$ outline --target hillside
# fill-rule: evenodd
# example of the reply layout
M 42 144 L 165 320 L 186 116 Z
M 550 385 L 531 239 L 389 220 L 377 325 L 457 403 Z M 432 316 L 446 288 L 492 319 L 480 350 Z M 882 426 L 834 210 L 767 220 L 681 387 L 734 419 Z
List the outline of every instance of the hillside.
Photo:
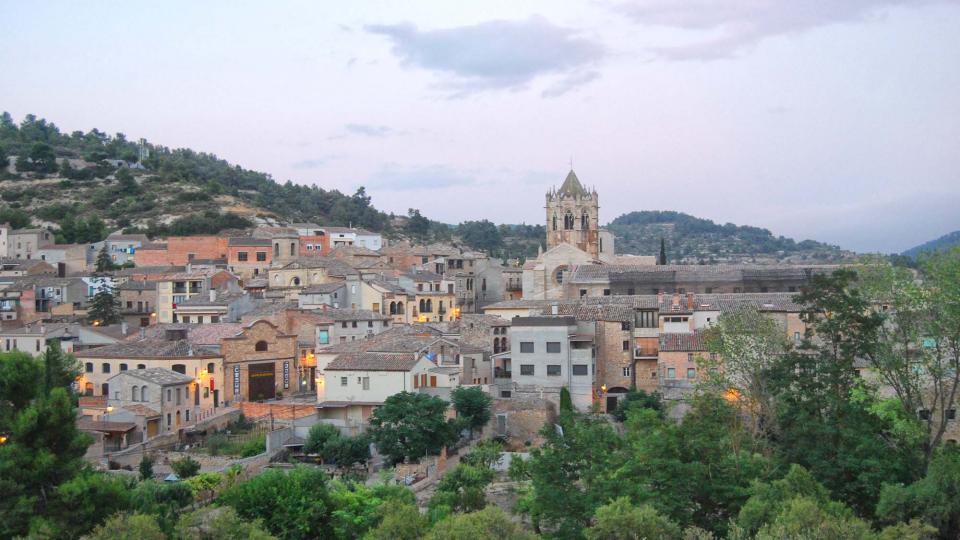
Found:
M 740 226 L 729 223 L 721 225 L 709 220 L 674 211 L 638 211 L 619 216 L 606 227 L 616 235 L 616 248 L 618 252 L 643 255 L 659 255 L 661 238 L 665 241 L 668 260 L 672 262 L 698 263 L 703 262 L 772 262 L 835 261 L 852 258 L 854 254 L 831 245 L 811 240 L 796 241 L 782 236 L 775 236 L 767 229 L 749 226 Z
M 960 230 L 957 230 L 930 241 L 924 243 L 909 249 L 902 252 L 902 255 L 915 259 L 923 253 L 928 252 L 940 251 L 948 249 L 956 245 L 960 245 Z
M 143 230 L 151 234 L 198 234 L 248 226 L 255 221 L 270 222 L 277 217 L 287 221 L 311 221 L 326 225 L 352 225 L 387 233 L 392 230 L 391 216 L 375 209 L 362 187 L 350 196 L 337 191 L 274 181 L 268 174 L 242 168 L 210 154 L 146 143 L 141 146 L 119 133 L 112 136 L 100 131 L 62 133 L 54 123 L 29 115 L 18 125 L 7 112 L 0 116 L 0 164 L 10 161 L 8 167 L 0 167 L 0 219 L 12 221 L 16 225 L 45 225 L 61 230 L 58 240 L 64 242 L 100 240 L 106 229 L 126 228 Z

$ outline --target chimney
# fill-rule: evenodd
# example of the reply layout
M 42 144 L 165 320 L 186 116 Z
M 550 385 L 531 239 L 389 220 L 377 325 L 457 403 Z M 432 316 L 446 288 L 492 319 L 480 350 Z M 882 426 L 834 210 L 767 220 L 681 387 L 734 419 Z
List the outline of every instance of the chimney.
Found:
M 140 327 L 139 330 L 139 338 L 142 339 L 140 340 L 145 339 L 145 327 Z
M 217 292 L 215 289 L 211 288 L 209 291 L 209 300 L 212 302 L 216 301 L 217 297 Z
M 122 321 L 121 324 L 121 334 L 125 336 L 128 334 L 129 329 L 128 324 L 126 321 Z
M 661 291 L 660 290 L 657 294 L 657 302 L 658 306 L 662 304 L 663 302 L 663 292 Z
M 680 303 L 680 298 L 679 294 L 675 292 L 672 296 L 672 307 L 677 308 L 679 307 Z
M 688 309 L 692 311 L 693 310 L 695 306 L 694 293 L 692 292 L 688 292 L 687 295 L 687 303 Z

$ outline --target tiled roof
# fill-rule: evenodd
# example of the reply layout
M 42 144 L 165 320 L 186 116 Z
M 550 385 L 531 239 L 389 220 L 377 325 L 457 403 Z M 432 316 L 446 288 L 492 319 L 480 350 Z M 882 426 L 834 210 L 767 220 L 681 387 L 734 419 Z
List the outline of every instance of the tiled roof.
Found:
M 228 246 L 232 246 L 236 247 L 239 246 L 262 247 L 269 247 L 273 244 L 269 238 L 241 237 L 234 237 L 228 239 Z
M 119 290 L 141 291 L 150 290 L 156 291 L 156 281 L 131 280 L 127 280 L 116 288 Z
M 299 310 L 297 302 L 287 301 L 266 301 L 261 303 L 252 310 L 248 312 L 244 315 L 244 318 L 250 318 L 271 316 L 288 310 Z
M 122 371 L 110 379 L 120 376 L 125 376 L 132 377 L 163 386 L 190 383 L 194 381 L 193 377 L 164 368 L 150 368 L 146 369 L 138 369 Z
M 625 322 L 634 320 L 634 310 L 630 307 L 619 305 L 593 305 L 571 304 L 559 304 L 557 307 L 558 315 L 572 315 L 579 321 L 616 321 Z M 552 315 L 552 307 L 541 309 L 540 315 Z
M 365 339 L 334 344 L 322 348 L 318 353 L 327 354 L 350 352 L 374 351 L 383 352 L 414 352 L 421 349 L 442 335 L 440 331 L 425 325 L 394 325 L 388 329 Z
M 178 358 L 201 357 L 216 357 L 217 355 L 214 351 L 200 346 L 196 346 L 187 340 L 180 340 L 170 341 L 162 339 L 147 339 L 130 340 L 95 348 L 89 349 L 75 353 L 78 358 Z
M 362 352 L 360 353 L 345 353 L 340 355 L 326 366 L 326 371 L 409 371 L 418 362 L 417 354 L 376 353 L 372 352 Z
M 345 287 L 345 283 L 341 282 L 334 282 L 332 283 L 327 283 L 311 286 L 304 289 L 301 294 L 329 294 Z
M 199 307 L 203 306 L 220 307 L 224 307 L 228 306 L 232 303 L 241 299 L 246 296 L 248 296 L 246 292 L 229 292 L 219 291 L 216 296 L 215 299 L 211 300 L 208 293 L 195 295 L 184 301 L 177 304 L 178 308 L 182 306 L 187 307 Z
M 704 332 L 700 331 L 686 333 L 662 333 L 659 337 L 659 350 L 662 352 L 702 352 L 706 350 L 704 342 Z
M 323 316 L 335 321 L 349 321 L 356 320 L 360 321 L 377 320 L 389 320 L 390 317 L 371 310 L 353 309 L 325 307 L 314 311 Z
M 838 267 L 834 265 L 715 265 L 591 265 L 576 265 L 566 280 L 571 283 L 596 283 L 634 281 L 666 282 L 703 280 L 720 281 L 738 281 L 754 279 L 803 279 L 812 273 L 830 271 Z
M 160 412 L 156 411 L 151 408 L 141 404 L 135 404 L 131 405 L 127 405 L 122 408 L 129 411 L 135 415 L 144 417 L 149 418 L 160 416 Z
M 159 324 L 144 328 L 146 339 L 162 339 L 167 329 L 174 329 L 187 330 L 187 341 L 194 345 L 204 346 L 205 345 L 218 346 L 223 338 L 235 336 L 242 331 L 242 325 L 238 323 L 222 323 L 195 324 Z M 135 334 L 135 336 L 127 341 L 138 341 L 140 336 Z
M 552 303 L 556 303 L 557 301 L 524 299 L 520 299 L 516 300 L 506 300 L 490 304 L 483 307 L 484 310 L 497 309 L 511 309 L 534 308 L 538 308 L 548 306 Z
M 137 427 L 136 423 L 130 422 L 96 421 L 82 419 L 77 421 L 77 428 L 83 431 L 92 431 L 112 433 L 123 433 L 131 431 Z
M 381 254 L 362 246 L 351 245 L 353 246 L 339 246 L 330 251 L 330 255 L 334 256 L 338 255 L 355 256 L 381 257 Z
M 441 275 L 433 272 L 427 271 L 420 271 L 416 272 L 408 272 L 403 274 L 404 276 L 409 278 L 416 282 L 431 282 L 440 281 L 445 278 Z

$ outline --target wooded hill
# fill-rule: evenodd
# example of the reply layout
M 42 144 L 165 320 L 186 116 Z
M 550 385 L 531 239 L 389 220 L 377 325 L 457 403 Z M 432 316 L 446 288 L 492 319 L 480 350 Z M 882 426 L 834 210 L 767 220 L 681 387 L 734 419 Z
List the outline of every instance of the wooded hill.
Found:
M 659 255 L 662 238 L 665 244 L 668 261 L 672 263 L 710 263 L 714 262 L 833 261 L 851 259 L 855 254 L 835 246 L 811 240 L 796 241 L 782 236 L 776 236 L 766 229 L 729 223 L 721 225 L 709 220 L 674 211 L 636 211 L 619 216 L 606 227 L 616 235 L 616 248 L 618 252 L 645 255 Z

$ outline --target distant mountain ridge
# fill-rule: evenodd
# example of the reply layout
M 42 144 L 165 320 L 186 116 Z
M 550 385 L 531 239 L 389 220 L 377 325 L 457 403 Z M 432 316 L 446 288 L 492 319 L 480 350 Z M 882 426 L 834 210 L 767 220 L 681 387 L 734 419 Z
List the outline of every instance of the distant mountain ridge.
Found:
M 837 246 L 811 240 L 798 241 L 782 236 L 776 236 L 766 229 L 729 223 L 721 225 L 709 220 L 674 211 L 635 211 L 616 217 L 606 228 L 616 235 L 616 251 L 623 253 L 645 255 L 659 255 L 661 237 L 666 245 L 667 258 L 671 262 L 698 263 L 721 262 L 794 262 L 809 261 L 826 262 L 848 260 L 856 255 Z
M 915 259 L 923 253 L 927 252 L 942 251 L 956 245 L 960 245 L 960 229 L 946 234 L 936 239 L 924 243 L 909 249 L 902 252 L 901 255 Z

